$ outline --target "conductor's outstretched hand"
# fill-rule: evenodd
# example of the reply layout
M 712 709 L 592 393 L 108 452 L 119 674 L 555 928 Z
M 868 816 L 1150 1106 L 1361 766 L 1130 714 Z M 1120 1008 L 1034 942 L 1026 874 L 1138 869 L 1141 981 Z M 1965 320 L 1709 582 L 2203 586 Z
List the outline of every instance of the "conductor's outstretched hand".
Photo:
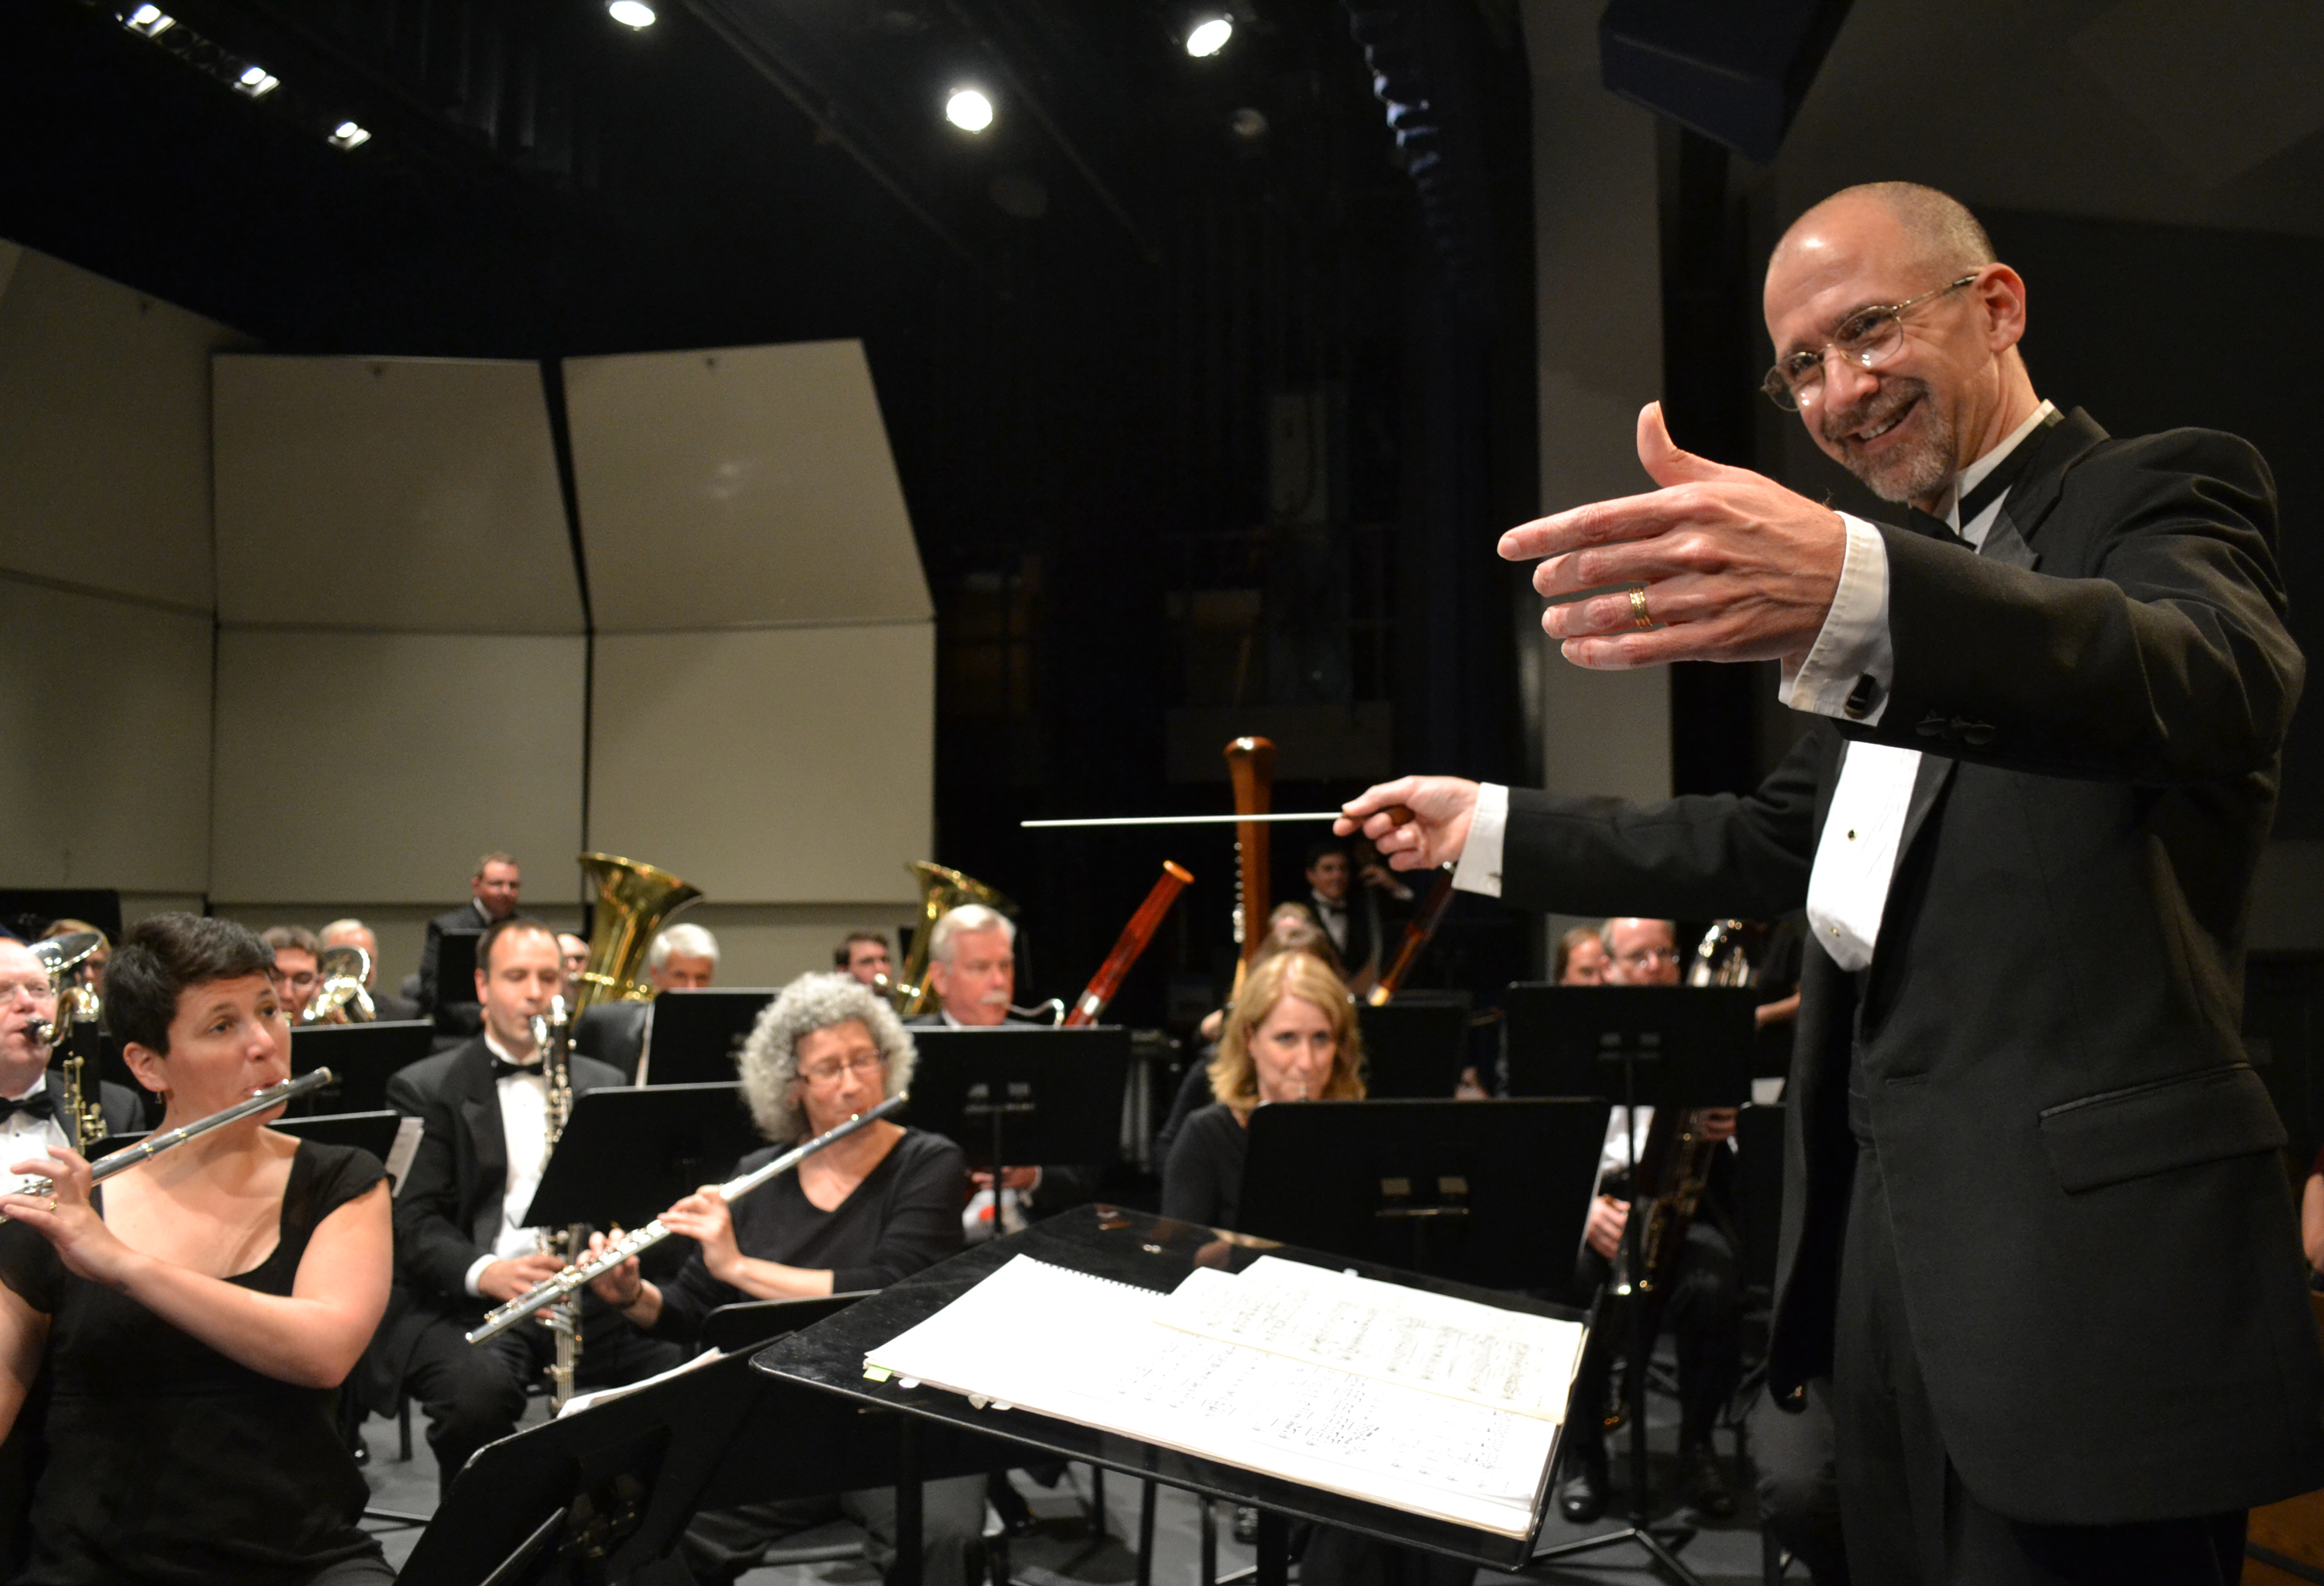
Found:
M 1657 401 L 1642 409 L 1637 426 L 1638 458 L 1658 488 L 1646 493 L 1580 506 L 1508 530 L 1498 548 L 1506 560 L 1544 558 L 1532 581 L 1538 593 L 1554 598 L 1606 586 L 1644 586 L 1646 628 L 1628 588 L 1551 606 L 1543 615 L 1544 631 L 1561 639 L 1567 660 L 1592 669 L 1620 669 L 1685 659 L 1738 661 L 1805 656 L 1824 624 L 1839 585 L 1848 538 L 1840 514 L 1752 472 L 1711 462 L 1679 449 L 1671 439 Z
M 1342 837 L 1362 832 L 1397 871 L 1431 868 L 1458 860 L 1465 845 L 1477 800 L 1478 784 L 1447 777 L 1407 777 L 1376 786 L 1344 805 L 1333 830 Z M 1413 817 L 1400 824 L 1386 811 L 1402 805 Z

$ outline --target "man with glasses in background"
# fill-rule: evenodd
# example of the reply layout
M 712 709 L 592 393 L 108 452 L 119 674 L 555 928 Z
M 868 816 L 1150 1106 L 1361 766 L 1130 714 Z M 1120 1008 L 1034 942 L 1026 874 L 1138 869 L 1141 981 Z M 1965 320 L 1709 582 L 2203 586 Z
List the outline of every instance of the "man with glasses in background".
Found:
M 1711 1441 L 1720 1413 L 1739 1385 L 1741 1368 L 1741 1267 L 1735 1242 L 1716 1213 L 1717 1191 L 1732 1174 L 1714 1170 L 1712 1190 L 1690 1226 L 1664 1318 L 1677 1345 L 1681 1411 L 1680 1473 L 1683 1498 L 1703 1516 L 1722 1519 L 1734 1512 L 1734 1499 Z M 1576 1288 L 1587 1296 L 1606 1281 L 1631 1211 L 1627 1182 L 1654 1120 L 1654 1107 L 1617 1107 L 1612 1108 L 1578 1265 Z M 1611 1352 L 1590 1355 L 1575 1387 L 1559 1491 L 1560 1511 L 1572 1524 L 1598 1519 L 1606 1508 L 1609 1477 L 1601 1413 L 1609 1392 Z M 1605 954 L 1601 984 L 1611 986 L 1676 986 L 1681 980 L 1674 923 L 1664 919 L 1618 917 L 1605 921 L 1599 935 Z M 1711 1140 L 1731 1140 L 1736 1129 L 1734 1108 L 1704 1109 L 1702 1133 Z
M 1804 964 L 1787 1104 L 1785 1213 L 1769 1357 L 1769 1389 L 1789 1409 L 1829 1380 L 1848 1561 L 1855 1578 L 1907 1586 L 2126 1581 L 2210 1586 L 2239 1577 L 2246 1508 L 2324 1486 L 2324 1351 L 2306 1301 L 2296 1222 L 2278 1155 L 2287 1135 L 2239 1039 L 2246 932 L 2305 662 L 2285 628 L 2275 487 L 2264 459 L 2235 436 L 2189 429 L 2122 440 L 2037 397 L 2023 356 L 2029 292 L 1965 207 L 1933 189 L 1887 181 L 1839 192 L 1793 224 L 1770 257 L 1762 304 L 1776 361 L 1763 389 L 1890 508 L 1877 523 L 1676 448 L 1655 404 L 1641 412 L 1637 450 L 1655 490 L 1572 509 L 1508 532 L 1502 556 L 1535 559 L 1545 627 L 1573 663 L 1609 669 L 1682 660 L 1780 661 L 1782 702 L 1811 719 L 1800 743 L 1753 792 L 1635 805 L 1412 777 L 1370 789 L 1343 817 L 1407 870 L 1457 861 L 1456 885 L 1536 910 L 1644 909 L 1691 917 L 1774 918 L 1804 905 L 1817 947 Z

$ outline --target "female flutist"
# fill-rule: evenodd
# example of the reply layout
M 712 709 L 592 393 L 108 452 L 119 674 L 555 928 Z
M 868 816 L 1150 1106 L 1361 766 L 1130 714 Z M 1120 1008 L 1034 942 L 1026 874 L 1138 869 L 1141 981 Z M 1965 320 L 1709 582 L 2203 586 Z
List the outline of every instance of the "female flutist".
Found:
M 594 1290 L 642 1330 L 690 1343 L 710 1309 L 743 1300 L 798 1298 L 881 1287 L 960 1250 L 967 1162 L 949 1139 L 880 1120 L 836 1142 L 729 1207 L 709 1185 L 663 1213 L 661 1222 L 698 1246 L 669 1285 L 643 1281 L 634 1259 L 597 1280 Z M 814 973 L 792 982 L 763 1012 L 741 1056 L 742 1086 L 760 1130 L 774 1145 L 741 1161 L 738 1175 L 762 1166 L 782 1149 L 827 1131 L 908 1088 L 916 1055 L 908 1035 L 886 1000 L 846 974 Z M 684 1537 L 685 1561 L 697 1581 L 731 1581 L 752 1565 L 769 1543 L 844 1513 L 867 1527 L 876 1559 L 888 1559 L 895 1517 L 893 1490 L 884 1489 L 771 1502 L 697 1515 Z M 963 1586 L 980 1576 L 984 1478 L 973 1476 L 923 1484 L 923 1579 L 931 1586 Z
M 53 1194 L 0 1195 L 0 1432 L 12 1426 L 44 1361 L 53 1376 L 43 1429 L 49 1454 L 32 1497 L 29 1563 L 18 1586 L 128 1581 L 373 1586 L 394 1580 L 375 1542 L 357 1527 L 367 1489 L 335 1424 L 336 1391 L 369 1342 L 387 1301 L 391 1268 L 389 1192 L 381 1162 L 359 1149 L 316 1145 L 268 1130 L 263 1114 L 214 1130 L 95 1186 L 86 1160 L 60 1148 L 9 1167 L 53 1180 Z M 136 1079 L 166 1100 L 165 1130 L 218 1111 L 289 1077 L 290 1027 L 272 981 L 272 954 L 241 924 L 168 913 L 134 926 L 106 966 L 104 1016 Z

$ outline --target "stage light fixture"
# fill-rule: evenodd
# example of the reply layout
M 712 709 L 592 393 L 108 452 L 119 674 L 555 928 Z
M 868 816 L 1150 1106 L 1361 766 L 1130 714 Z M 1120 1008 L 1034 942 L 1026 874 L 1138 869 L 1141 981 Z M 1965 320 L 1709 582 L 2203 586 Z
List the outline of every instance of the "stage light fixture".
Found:
M 175 25 L 175 20 L 152 5 L 145 4 L 138 6 L 124 19 L 124 25 L 149 38 L 156 37 Z
M 945 109 L 945 118 L 957 128 L 972 134 L 979 134 L 990 127 L 994 118 L 994 108 L 989 97 L 978 88 L 964 87 L 954 89 L 947 99 Z
M 658 17 L 654 9 L 642 0 L 609 0 L 605 9 L 613 20 L 633 30 L 642 30 L 654 24 Z
M 1189 56 L 1199 59 L 1216 56 L 1232 37 L 1233 26 L 1230 18 L 1222 14 L 1210 16 L 1196 22 L 1185 36 L 1185 48 Z
M 261 98 L 279 86 L 279 79 L 255 64 L 247 66 L 235 78 L 234 85 L 237 90 L 253 98 Z
M 333 146 L 344 152 L 353 150 L 370 141 L 372 134 L 353 120 L 346 120 L 339 124 L 331 134 L 328 140 Z

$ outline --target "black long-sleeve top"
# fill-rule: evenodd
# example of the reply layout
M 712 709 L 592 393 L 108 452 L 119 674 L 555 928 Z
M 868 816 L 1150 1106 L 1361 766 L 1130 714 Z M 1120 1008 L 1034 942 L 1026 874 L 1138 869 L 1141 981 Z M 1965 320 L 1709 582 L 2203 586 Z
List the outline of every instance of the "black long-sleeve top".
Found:
M 959 1251 L 964 1243 L 961 1216 L 966 1195 L 966 1161 L 961 1148 L 942 1135 L 908 1128 L 903 1137 L 839 1206 L 825 1213 L 806 1198 L 796 1172 L 787 1173 L 733 1203 L 731 1216 L 737 1245 L 742 1255 L 813 1270 L 830 1269 L 835 1293 L 880 1288 Z M 710 1310 L 755 1297 L 711 1276 L 698 1248 L 673 1279 L 661 1286 L 662 1307 L 651 1332 L 659 1337 L 691 1342 Z M 762 1166 L 788 1146 L 770 1146 L 742 1159 L 736 1176 Z
M 1248 1130 L 1231 1109 L 1217 1102 L 1194 1111 L 1181 1127 L 1165 1165 L 1161 1209 L 1165 1217 L 1211 1227 L 1233 1228 L 1239 1211 L 1239 1199 L 1248 1145 Z

